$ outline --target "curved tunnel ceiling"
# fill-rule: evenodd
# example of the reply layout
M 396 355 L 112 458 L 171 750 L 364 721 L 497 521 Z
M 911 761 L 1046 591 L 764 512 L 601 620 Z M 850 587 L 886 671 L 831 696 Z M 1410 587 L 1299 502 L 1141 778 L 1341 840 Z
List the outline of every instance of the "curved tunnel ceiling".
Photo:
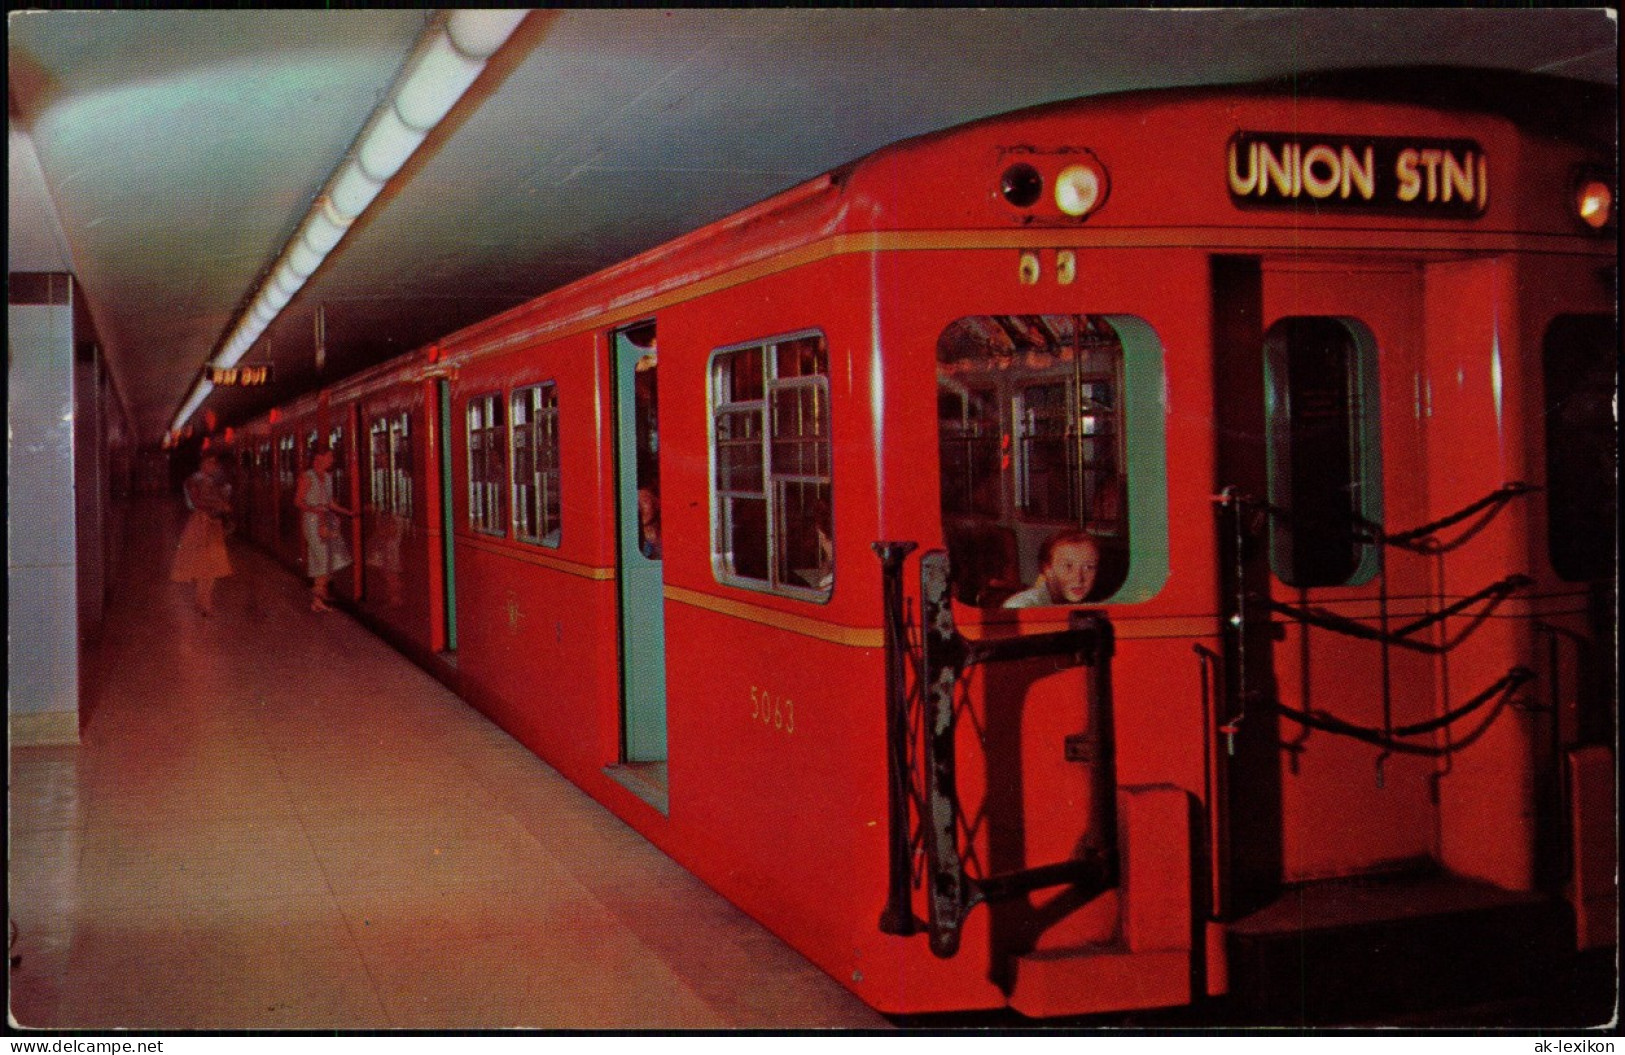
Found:
M 572 10 L 533 12 L 441 127 L 282 314 L 249 360 L 274 362 L 277 384 L 265 390 L 217 391 L 207 406 L 227 423 L 568 282 L 901 138 L 1049 100 L 1135 88 L 1237 82 L 1367 66 L 1475 66 L 1575 78 L 1617 94 L 1617 24 L 1604 9 L 1242 10 Z M 160 438 L 198 375 L 384 94 L 434 11 L 151 11 L 12 12 L 8 24 L 11 202 L 9 271 L 72 270 L 78 276 L 117 387 L 144 442 Z M 319 304 L 326 320 L 326 363 L 317 367 L 312 319 Z

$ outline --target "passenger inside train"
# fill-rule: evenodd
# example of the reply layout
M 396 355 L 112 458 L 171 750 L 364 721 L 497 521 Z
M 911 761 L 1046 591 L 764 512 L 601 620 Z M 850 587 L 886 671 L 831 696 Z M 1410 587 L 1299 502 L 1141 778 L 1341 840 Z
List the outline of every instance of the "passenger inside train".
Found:
M 1020 608 L 1067 604 L 1079 604 L 1087 600 L 1094 585 L 1100 561 L 1100 549 L 1093 537 L 1082 531 L 1068 531 L 1051 537 L 1044 542 L 1040 551 L 1041 568 L 1036 582 L 1029 588 L 1011 596 L 1003 604 L 1003 608 Z

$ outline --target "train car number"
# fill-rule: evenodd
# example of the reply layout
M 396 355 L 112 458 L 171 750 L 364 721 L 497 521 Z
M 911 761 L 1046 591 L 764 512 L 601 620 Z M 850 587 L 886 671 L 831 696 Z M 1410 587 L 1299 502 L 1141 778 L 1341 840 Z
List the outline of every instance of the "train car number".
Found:
M 753 684 L 750 688 L 751 706 L 751 718 L 765 726 L 781 731 L 787 735 L 795 732 L 795 718 L 794 701 L 781 695 L 776 695 Z

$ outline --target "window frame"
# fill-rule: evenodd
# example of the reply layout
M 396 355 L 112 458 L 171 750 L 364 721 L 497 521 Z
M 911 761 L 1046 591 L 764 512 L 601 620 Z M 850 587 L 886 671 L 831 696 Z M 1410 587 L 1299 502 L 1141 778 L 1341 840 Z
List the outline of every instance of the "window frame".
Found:
M 374 511 L 381 513 L 393 513 L 393 505 L 389 498 L 388 482 L 392 466 L 389 448 L 389 430 L 387 414 L 373 418 L 368 427 L 368 491 L 367 506 Z
M 559 420 L 558 384 L 555 378 L 513 388 L 508 395 L 509 480 L 511 505 L 510 515 L 513 538 L 522 543 L 556 549 L 562 545 L 561 450 Z M 537 501 L 523 503 L 523 510 L 536 512 L 537 530 L 528 534 L 521 527 L 521 484 L 519 480 L 519 438 L 522 427 L 529 440 L 529 458 L 534 480 L 551 479 L 556 511 L 550 520 L 544 495 L 548 492 L 538 483 L 534 483 Z M 516 409 L 521 398 L 532 394 L 540 396 L 541 402 L 526 401 L 527 421 L 521 426 Z M 544 449 L 549 455 L 547 468 L 538 470 Z M 544 431 L 551 433 L 545 449 L 541 439 Z M 549 421 L 551 427 L 544 430 L 543 423 Z
M 493 453 L 506 461 L 507 443 L 506 397 L 501 388 L 469 396 L 464 412 L 467 483 L 467 527 L 473 533 L 506 539 L 510 528 L 506 506 L 508 475 L 506 464 L 492 467 Z M 477 427 L 481 437 L 479 474 L 476 474 L 475 449 L 475 416 L 477 408 L 487 411 L 483 424 Z M 504 414 L 501 421 L 492 423 L 491 407 Z
M 410 426 L 411 412 L 407 410 L 389 410 L 370 419 L 366 428 L 368 458 L 366 506 L 374 512 L 410 520 L 414 515 L 413 482 L 411 473 Z
M 1019 571 L 1037 535 L 1072 529 L 1083 530 L 1115 549 L 1126 562 L 1121 583 L 1106 596 L 1087 602 L 1090 606 L 1140 603 L 1160 594 L 1169 577 L 1166 429 L 1167 382 L 1164 347 L 1158 333 L 1146 319 L 1137 315 L 1072 309 L 1060 311 L 967 310 L 944 318 L 934 337 L 936 348 L 931 360 L 939 400 L 934 452 L 940 490 L 944 440 L 940 400 L 944 391 L 954 389 L 973 394 L 985 387 L 981 379 L 994 373 L 995 356 L 988 356 L 986 368 L 972 367 L 966 376 L 944 374 L 944 339 L 960 324 L 1013 317 L 1066 316 L 1095 320 L 1111 329 L 1116 350 L 1108 367 L 1057 364 L 1020 376 L 991 382 L 1000 432 L 999 450 L 1011 463 L 999 476 L 999 514 L 941 506 L 945 492 L 939 490 L 939 511 L 945 541 L 958 531 L 974 533 L 977 525 L 999 527 L 1015 532 L 1015 561 L 1022 584 L 1030 584 L 1032 576 Z M 1020 394 L 1027 387 L 1046 384 L 1067 384 L 1068 415 L 1083 415 L 1083 387 L 1104 382 L 1112 386 L 1111 429 L 1098 435 L 1111 442 L 1112 477 L 1120 493 L 1114 499 L 1117 512 L 1113 517 L 1083 517 L 1088 511 L 1087 461 L 1077 468 L 1080 508 L 1077 521 L 1033 517 L 1021 491 L 1026 484 L 1022 432 Z M 1003 598 L 972 602 L 956 593 L 956 598 L 980 612 L 996 612 Z
M 390 499 L 390 509 L 395 516 L 410 520 L 415 514 L 414 480 L 412 469 L 411 430 L 411 411 L 402 410 L 397 413 L 388 416 L 387 446 L 389 459 L 388 491 Z
M 276 445 L 277 480 L 280 487 L 291 488 L 295 486 L 300 472 L 298 456 L 298 438 L 290 432 L 279 436 Z
M 718 584 L 820 604 L 828 604 L 833 596 L 836 577 L 836 518 L 834 514 L 834 419 L 830 385 L 831 352 L 829 339 L 821 328 L 811 327 L 719 347 L 711 352 L 706 362 L 708 457 L 710 473 L 711 560 L 714 577 Z M 827 535 L 831 549 L 828 577 L 819 587 L 800 585 L 781 573 L 782 538 L 787 501 L 782 495 L 783 486 L 808 485 L 826 489 L 829 514 Z M 827 473 L 776 473 L 774 467 L 775 396 L 798 390 L 812 390 L 822 407 L 824 432 L 811 440 L 822 445 L 822 452 L 814 457 L 827 469 Z M 760 450 L 760 493 L 722 489 L 718 422 L 724 414 L 755 414 L 759 430 L 756 440 Z M 726 532 L 725 503 L 732 497 L 759 498 L 765 506 L 763 524 L 767 579 L 741 575 L 734 568 Z M 760 353 L 763 371 L 760 398 L 736 402 L 722 400 L 717 367 L 725 358 L 754 350 Z M 779 377 L 778 351 L 782 346 L 816 338 L 823 356 L 822 373 Z

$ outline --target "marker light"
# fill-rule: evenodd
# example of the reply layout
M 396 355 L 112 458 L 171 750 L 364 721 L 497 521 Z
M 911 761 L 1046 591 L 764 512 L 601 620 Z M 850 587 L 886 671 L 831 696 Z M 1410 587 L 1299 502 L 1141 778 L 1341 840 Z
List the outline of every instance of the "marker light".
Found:
M 1067 216 L 1082 218 L 1096 209 L 1104 198 L 1106 188 L 1104 171 L 1096 164 L 1078 163 L 1064 168 L 1055 181 L 1055 205 Z
M 1034 204 L 1043 193 L 1043 178 L 1031 164 L 1017 163 L 1006 169 L 1001 178 L 1001 192 L 1006 201 L 1019 208 L 1027 208 Z
M 1601 229 L 1608 225 L 1613 215 L 1613 193 L 1608 183 L 1600 179 L 1592 178 L 1583 181 L 1577 189 L 1575 202 L 1578 215 L 1583 222 L 1593 229 Z

